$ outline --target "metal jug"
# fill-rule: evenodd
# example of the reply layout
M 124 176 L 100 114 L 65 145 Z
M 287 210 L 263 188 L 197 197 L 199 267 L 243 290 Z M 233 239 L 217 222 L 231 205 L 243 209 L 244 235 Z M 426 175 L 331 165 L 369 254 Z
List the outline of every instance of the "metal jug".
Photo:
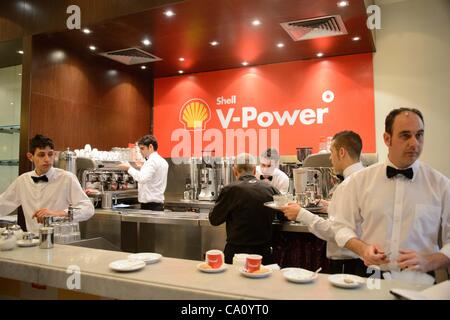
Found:
M 60 153 L 59 158 L 59 166 L 60 168 L 73 173 L 75 175 L 77 175 L 76 159 L 77 157 L 75 153 L 75 152 L 70 151 L 70 148 L 67 148 L 67 150 L 63 152 Z

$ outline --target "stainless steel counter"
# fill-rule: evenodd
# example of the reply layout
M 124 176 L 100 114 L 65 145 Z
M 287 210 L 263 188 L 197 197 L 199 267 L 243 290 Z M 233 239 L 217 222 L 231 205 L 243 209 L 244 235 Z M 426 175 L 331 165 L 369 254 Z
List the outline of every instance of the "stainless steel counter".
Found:
M 177 211 L 163 212 L 145 210 L 127 209 L 114 210 L 106 209 L 96 209 L 95 218 L 98 215 L 102 219 L 106 219 L 109 215 L 112 219 L 127 222 L 163 224 L 195 225 L 213 227 L 209 221 L 207 213 L 183 212 Z M 275 221 L 273 224 L 281 227 L 281 231 L 290 232 L 309 232 L 309 231 L 306 225 L 296 222 L 285 222 Z M 327 215 L 319 215 L 324 217 Z

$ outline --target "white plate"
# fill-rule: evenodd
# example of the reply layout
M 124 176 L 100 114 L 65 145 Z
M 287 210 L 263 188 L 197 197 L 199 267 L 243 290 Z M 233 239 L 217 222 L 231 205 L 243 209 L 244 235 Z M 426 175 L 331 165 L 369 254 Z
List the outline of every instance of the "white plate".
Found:
M 19 247 L 31 247 L 39 245 L 40 241 L 38 239 L 34 239 L 30 242 L 25 240 L 19 240 L 16 242 Z
M 283 276 L 289 281 L 297 283 L 308 283 L 314 281 L 318 276 L 319 275 L 311 271 L 305 269 L 299 268 L 290 268 L 287 270 L 283 270 Z
M 161 260 L 162 255 L 157 253 L 153 253 L 147 252 L 149 253 L 142 253 L 132 254 L 127 257 L 130 260 L 137 260 L 145 262 L 147 264 L 152 264 L 157 262 Z
M 276 205 L 273 201 L 270 202 L 268 202 L 264 203 L 264 205 L 270 208 L 277 210 L 282 210 L 280 209 L 284 207 L 288 205 L 282 206 L 281 207 Z
M 221 264 L 223 265 L 219 268 L 214 269 L 209 267 L 209 265 L 205 262 L 203 262 L 197 265 L 197 269 L 203 272 L 208 273 L 219 273 L 225 271 L 227 268 L 226 264 Z
M 241 274 L 247 277 L 252 278 L 263 278 L 269 276 L 271 273 L 272 275 L 273 270 L 269 268 L 261 266 L 261 268 L 257 273 L 255 272 L 247 272 L 245 268 L 243 267 L 242 266 L 239 270 Z M 264 272 L 261 272 L 262 271 Z
M 365 283 L 365 279 L 362 278 L 358 276 L 349 274 L 333 274 L 328 277 L 328 280 L 334 285 L 338 287 L 345 288 L 356 288 L 360 286 Z M 349 280 L 353 282 L 348 282 Z
M 134 271 L 141 269 L 146 266 L 145 262 L 137 260 L 127 260 L 123 259 L 125 260 L 117 260 L 110 263 L 109 266 L 112 270 L 119 271 L 123 272 Z
M 131 206 L 127 204 L 118 204 L 113 206 L 115 208 L 128 208 Z

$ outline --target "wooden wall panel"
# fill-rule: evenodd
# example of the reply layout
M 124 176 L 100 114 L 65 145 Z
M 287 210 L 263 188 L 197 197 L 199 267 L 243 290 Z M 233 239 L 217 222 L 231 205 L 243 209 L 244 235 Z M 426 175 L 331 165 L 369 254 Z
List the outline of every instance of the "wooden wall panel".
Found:
M 34 36 L 33 41 L 32 78 L 31 85 L 30 121 L 29 138 L 38 133 L 46 134 L 55 140 L 57 150 L 61 150 L 68 147 L 72 149 L 81 148 L 88 143 L 100 150 L 109 150 L 113 147 L 126 147 L 129 142 L 134 142 L 143 135 L 150 132 L 150 114 L 153 85 L 152 76 L 147 72 L 115 63 L 89 53 L 81 53 L 68 49 L 44 36 Z

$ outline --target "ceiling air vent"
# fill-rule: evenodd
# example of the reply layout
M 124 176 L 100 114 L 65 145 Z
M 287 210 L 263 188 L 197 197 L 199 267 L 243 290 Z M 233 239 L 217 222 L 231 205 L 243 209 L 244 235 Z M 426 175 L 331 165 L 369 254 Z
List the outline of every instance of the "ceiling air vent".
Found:
M 114 51 L 112 51 L 98 54 L 100 55 L 127 65 L 142 64 L 158 61 L 161 61 L 162 59 L 158 57 L 140 49 L 136 48 L 128 48 Z
M 300 20 L 281 23 L 280 24 L 283 28 L 291 37 L 295 41 L 307 40 L 332 36 L 343 35 L 348 34 L 342 19 L 338 14 L 333 16 L 328 16 L 310 19 Z

